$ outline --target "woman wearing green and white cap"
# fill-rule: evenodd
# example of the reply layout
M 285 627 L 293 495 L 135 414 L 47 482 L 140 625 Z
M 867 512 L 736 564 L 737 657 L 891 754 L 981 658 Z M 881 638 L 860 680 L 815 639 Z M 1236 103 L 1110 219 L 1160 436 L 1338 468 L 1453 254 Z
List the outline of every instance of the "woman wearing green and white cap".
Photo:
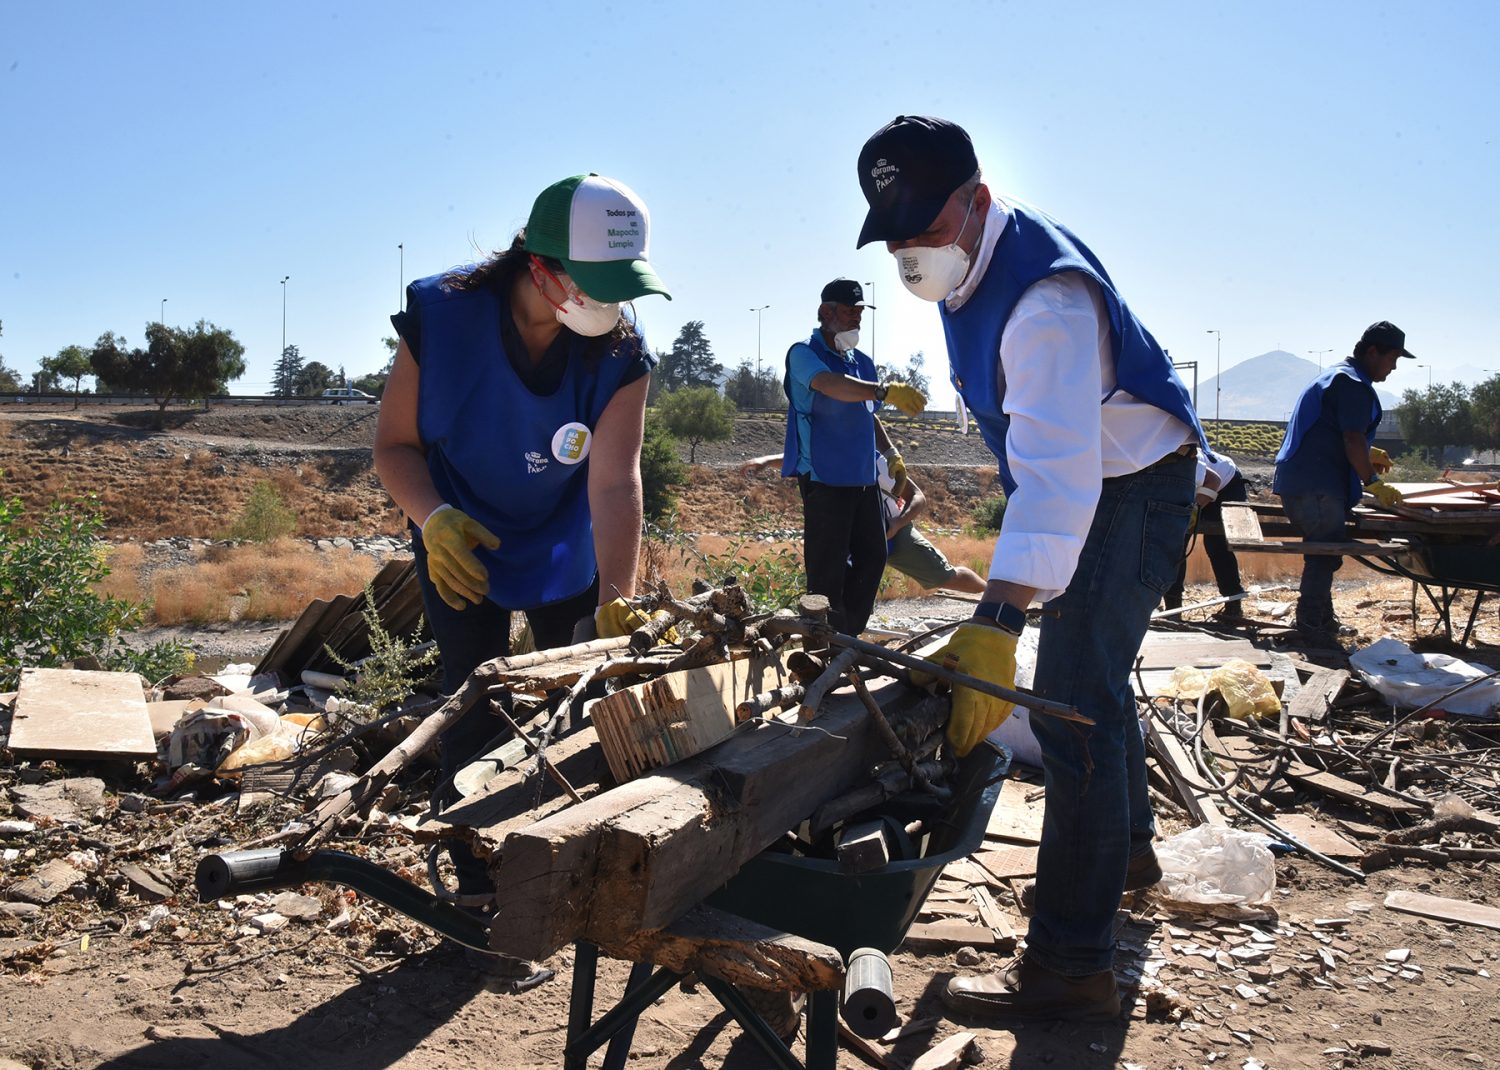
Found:
M 525 612 L 538 648 L 565 645 L 581 619 L 593 615 L 600 636 L 625 634 L 631 625 L 623 598 L 634 594 L 642 512 L 639 461 L 651 355 L 625 302 L 653 293 L 671 297 L 648 263 L 649 218 L 645 203 L 622 183 L 590 173 L 555 182 L 537 197 L 526 226 L 508 248 L 486 261 L 419 280 L 407 289 L 407 310 L 391 318 L 401 340 L 382 402 L 374 454 L 379 477 L 410 521 L 424 604 L 443 658 L 445 691 L 453 691 L 484 661 L 507 653 L 511 612 Z M 451 772 L 495 734 L 496 720 L 477 710 L 444 734 L 444 764 Z M 461 892 L 489 891 L 483 868 L 470 857 L 460 867 Z

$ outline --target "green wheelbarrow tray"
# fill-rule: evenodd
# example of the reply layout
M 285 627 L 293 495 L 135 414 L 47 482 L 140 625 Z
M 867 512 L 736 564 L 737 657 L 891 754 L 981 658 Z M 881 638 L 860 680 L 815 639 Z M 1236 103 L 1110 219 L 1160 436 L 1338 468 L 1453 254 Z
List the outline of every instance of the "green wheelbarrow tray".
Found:
M 882 867 L 854 875 L 843 870 L 837 861 L 766 851 L 744 864 L 733 878 L 706 900 L 707 904 L 764 925 L 834 947 L 847 959 L 858 948 L 874 948 L 889 954 L 901 943 L 945 865 L 977 851 L 1011 762 L 1008 749 L 983 742 L 960 765 L 954 784 L 954 801 L 939 819 L 927 818 L 928 833 L 922 857 L 893 861 Z

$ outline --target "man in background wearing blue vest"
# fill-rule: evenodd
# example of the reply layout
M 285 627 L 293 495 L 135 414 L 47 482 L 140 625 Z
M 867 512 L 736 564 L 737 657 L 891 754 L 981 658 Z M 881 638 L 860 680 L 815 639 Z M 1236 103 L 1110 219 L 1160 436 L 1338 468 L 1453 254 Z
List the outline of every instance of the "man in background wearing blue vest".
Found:
M 1009 502 L 981 603 L 934 660 L 957 656 L 959 670 L 1004 686 L 1014 686 L 1016 644 L 1033 600 L 1052 610 L 1041 622 L 1034 690 L 1095 719 L 1090 729 L 1042 716 L 1030 721 L 1043 756 L 1047 803 L 1037 865 L 1035 908 L 1023 957 L 995 975 L 951 980 L 943 993 L 948 1007 L 970 1016 L 1014 1020 L 1109 1020 L 1121 1007 L 1112 968 L 1114 919 L 1124 890 L 1153 885 L 1161 875 L 1152 847 L 1154 828 L 1130 673 L 1153 611 L 1175 576 L 1193 502 L 1196 451 L 1207 445 L 1187 394 L 1164 351 L 1129 310 L 1099 261 L 1070 231 L 1034 208 L 990 194 L 966 131 L 940 118 L 901 116 L 871 136 L 859 155 L 858 178 L 870 208 L 858 242 L 885 241 L 908 291 L 939 306 L 954 383 L 998 461 Z M 1011 713 L 1011 705 L 958 687 L 947 733 L 958 754 L 967 753 Z
M 1386 380 L 1401 357 L 1413 357 L 1405 348 L 1405 333 L 1385 320 L 1366 328 L 1350 356 L 1322 372 L 1300 395 L 1277 456 L 1273 491 L 1281 496 L 1285 513 L 1309 542 L 1345 542 L 1345 524 L 1350 510 L 1367 491 L 1386 508 L 1400 501 L 1402 493 L 1379 477 L 1391 468 L 1390 456 L 1372 444 L 1383 411 L 1373 384 Z M 1340 624 L 1335 616 L 1331 593 L 1333 576 L 1343 563 L 1340 554 L 1305 555 L 1295 622 L 1305 638 L 1320 645 L 1337 644 Z
M 784 386 L 789 402 L 781 475 L 798 479 L 804 510 L 804 558 L 808 592 L 830 598 L 830 623 L 841 632 L 857 636 L 863 630 L 872 611 L 886 556 L 885 526 L 876 481 L 875 459 L 877 448 L 904 479 L 904 466 L 874 412 L 882 402 L 913 415 L 925 407 L 926 399 L 918 390 L 904 383 L 879 384 L 873 360 L 855 347 L 865 303 L 859 282 L 841 277 L 823 287 L 818 314 L 819 327 L 807 341 L 793 345 L 787 353 Z

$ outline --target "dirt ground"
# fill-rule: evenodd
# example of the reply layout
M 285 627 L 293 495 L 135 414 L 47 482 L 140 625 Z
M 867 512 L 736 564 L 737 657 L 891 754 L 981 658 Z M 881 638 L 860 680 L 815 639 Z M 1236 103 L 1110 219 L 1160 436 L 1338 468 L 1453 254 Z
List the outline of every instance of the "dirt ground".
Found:
M 66 853 L 86 880 L 36 911 L 0 902 L 0 1070 L 318 1067 L 328 1070 L 504 1070 L 561 1065 L 573 952 L 555 955 L 556 979 L 520 996 L 503 993 L 421 927 L 357 895 L 323 885 L 302 889 L 318 899 L 305 918 L 263 935 L 250 922 L 269 908 L 269 895 L 199 905 L 191 889 L 193 868 L 203 852 L 247 843 L 277 831 L 288 812 L 238 818 L 231 800 L 181 806 L 144 797 L 141 776 L 113 765 L 0 769 L 0 886 L 29 871 L 38 857 Z M 1148 899 L 1123 912 L 1117 975 L 1130 994 L 1128 1014 L 1117 1024 L 1031 1026 L 1011 1032 L 948 1017 L 937 995 L 950 975 L 997 967 L 1007 956 L 983 953 L 978 966 L 959 968 L 954 953 L 893 955 L 899 1014 L 916 1028 L 887 1049 L 891 1066 L 907 1067 L 926 1047 L 963 1029 L 974 1032 L 987 1065 L 1012 1067 L 1267 1068 L 1500 1066 L 1500 932 L 1440 923 L 1385 908 L 1386 893 L 1402 889 L 1490 904 L 1500 902 L 1500 876 L 1493 861 L 1405 862 L 1357 880 L 1289 855 L 1277 859 L 1273 917 L 1251 923 L 1216 921 L 1163 911 Z M 65 486 L 95 489 L 105 498 L 116 538 L 211 533 L 255 477 L 303 488 L 314 506 L 301 511 L 306 534 L 353 534 L 398 528 L 368 465 L 371 410 L 310 406 L 291 409 L 169 414 L 174 425 L 161 433 L 141 427 L 148 417 L 101 410 L 0 415 L 0 464 L 5 492 L 38 502 Z M 643 1070 L 764 1067 L 769 1063 L 703 987 L 671 990 L 641 1017 L 630 1064 Z M 727 465 L 780 447 L 779 424 L 745 420 L 730 447 L 716 447 L 685 497 L 685 526 L 734 531 L 741 516 L 774 514 L 793 525 L 795 504 L 774 481 L 744 480 Z M 1428 637 L 1432 611 L 1411 617 L 1409 584 L 1344 570 L 1337 607 L 1362 643 L 1386 633 L 1407 641 Z M 64 776 L 101 776 L 108 792 L 76 826 L 41 822 L 35 831 L 14 831 L 10 788 Z M 932 483 L 974 444 L 949 431 L 917 428 L 903 448 Z M 396 827 L 374 827 L 350 848 L 394 861 L 402 874 L 422 885 L 422 857 Z M 948 516 L 960 517 L 993 478 L 993 469 L 958 467 Z M 215 631 L 220 650 L 253 661 L 275 634 L 261 627 Z M 881 607 L 887 621 L 961 615 L 957 604 L 932 599 Z M 1500 666 L 1500 630 L 1487 612 L 1465 657 Z M 172 893 L 158 904 L 121 874 L 127 861 L 152 868 Z M 1320 812 L 1352 836 L 1380 823 L 1360 809 L 1329 804 Z M 621 991 L 627 967 L 610 961 L 601 967 L 599 1010 Z M 1018 934 L 1026 928 L 1008 887 L 995 886 L 994 895 Z M 1163 834 L 1187 827 L 1181 813 L 1162 807 Z M 1250 611 L 1269 625 L 1275 593 Z M 840 1068 L 867 1065 L 843 1048 Z M 1197 584 L 1188 599 L 1213 593 Z

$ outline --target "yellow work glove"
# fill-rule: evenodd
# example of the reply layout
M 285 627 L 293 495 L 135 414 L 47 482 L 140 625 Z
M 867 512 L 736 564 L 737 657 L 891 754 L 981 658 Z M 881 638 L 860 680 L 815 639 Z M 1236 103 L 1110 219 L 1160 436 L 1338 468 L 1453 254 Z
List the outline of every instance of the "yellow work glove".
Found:
M 1404 496 L 1398 489 L 1391 485 L 1382 481 L 1378 478 L 1365 486 L 1365 491 L 1371 495 L 1385 508 L 1389 508 L 1401 502 Z
M 1014 688 L 1016 669 L 1015 649 L 1018 637 L 1005 629 L 978 623 L 966 623 L 958 627 L 953 636 L 944 646 L 927 656 L 927 660 L 943 666 L 952 656 L 957 658 L 956 670 L 1006 688 Z M 954 687 L 952 694 L 952 710 L 947 729 L 947 737 L 960 757 L 965 756 L 989 734 L 1009 717 L 1015 704 L 963 687 Z M 914 669 L 910 675 L 913 683 L 923 687 L 934 678 L 929 674 Z
M 468 602 L 478 604 L 488 591 L 488 572 L 472 551 L 481 544 L 492 551 L 500 546 L 499 538 L 468 515 L 445 503 L 428 516 L 421 529 L 422 537 L 426 548 L 428 575 L 442 600 L 454 610 L 463 610 Z
M 617 638 L 631 635 L 636 629 L 647 623 L 648 619 L 646 615 L 632 608 L 624 598 L 618 597 L 597 607 L 594 616 L 598 638 Z
M 887 384 L 883 402 L 909 415 L 918 414 L 924 410 L 927 402 L 926 396 L 914 387 L 899 381 Z
M 883 455 L 886 460 L 888 473 L 893 481 L 892 495 L 897 498 L 903 498 L 907 480 L 906 468 L 903 458 L 895 448 L 891 447 L 885 451 Z
M 1371 446 L 1369 452 L 1369 460 L 1376 475 L 1384 475 L 1392 470 L 1394 464 L 1387 452 L 1381 448 Z

